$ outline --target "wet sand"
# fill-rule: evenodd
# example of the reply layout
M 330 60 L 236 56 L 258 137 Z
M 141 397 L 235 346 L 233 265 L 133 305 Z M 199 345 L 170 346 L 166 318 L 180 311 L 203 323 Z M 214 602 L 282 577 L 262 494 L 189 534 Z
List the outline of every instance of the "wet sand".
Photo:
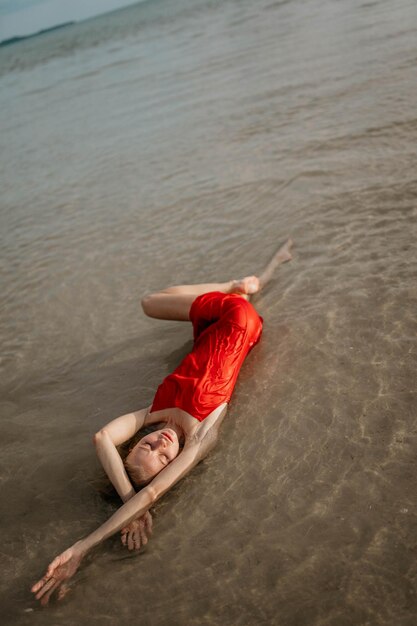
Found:
M 8 625 L 132 624 L 157 625 L 412 626 L 416 612 L 416 425 L 416 196 L 416 7 L 408 1 L 367 3 L 358 1 L 182 2 L 149 2 L 0 50 L 0 146 L 2 155 L 1 234 L 1 451 L 2 611 Z M 293 262 L 283 266 L 255 304 L 265 321 L 263 338 L 244 364 L 217 449 L 154 507 L 154 538 L 139 555 L 124 551 L 117 536 L 96 549 L 63 602 L 43 611 L 32 599 L 28 589 L 55 555 L 101 524 L 118 506 L 117 496 L 108 495 L 90 438 L 114 416 L 148 405 L 159 382 L 187 352 L 192 337 L 187 324 L 147 320 L 139 309 L 141 294 L 173 283 L 235 278 L 258 271 L 289 233 L 296 243 Z

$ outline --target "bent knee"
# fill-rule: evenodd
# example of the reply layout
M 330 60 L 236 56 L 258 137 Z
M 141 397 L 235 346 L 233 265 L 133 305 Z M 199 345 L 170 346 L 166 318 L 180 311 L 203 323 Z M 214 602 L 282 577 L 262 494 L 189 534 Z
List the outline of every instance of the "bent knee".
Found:
M 259 331 L 262 326 L 262 321 L 252 304 L 244 298 L 237 298 L 231 302 L 229 313 L 230 317 L 237 325 L 251 333 L 259 333 Z
M 152 317 L 152 313 L 154 306 L 154 300 L 155 302 L 154 294 L 146 294 L 141 300 L 141 305 L 144 313 L 148 316 Z
M 141 300 L 141 304 L 143 311 L 147 316 L 152 317 L 161 317 L 161 309 L 166 301 L 166 294 L 162 291 L 157 292 L 153 292 L 145 295 Z

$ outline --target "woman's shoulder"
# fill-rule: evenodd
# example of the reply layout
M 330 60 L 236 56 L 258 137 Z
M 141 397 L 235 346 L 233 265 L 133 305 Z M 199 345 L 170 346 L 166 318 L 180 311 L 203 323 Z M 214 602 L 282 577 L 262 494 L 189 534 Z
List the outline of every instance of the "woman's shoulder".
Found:
M 227 412 L 228 404 L 226 403 L 222 403 L 208 415 L 205 419 L 200 422 L 195 434 L 196 437 L 201 440 L 210 432 L 213 433 L 218 433 L 222 422 Z

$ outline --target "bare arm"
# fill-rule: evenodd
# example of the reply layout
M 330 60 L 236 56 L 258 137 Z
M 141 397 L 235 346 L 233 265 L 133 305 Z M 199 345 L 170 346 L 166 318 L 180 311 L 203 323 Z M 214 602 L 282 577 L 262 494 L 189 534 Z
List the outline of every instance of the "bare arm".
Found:
M 192 469 L 214 446 L 217 440 L 218 432 L 218 424 L 214 424 L 211 428 L 203 427 L 191 442 L 186 443 L 183 450 L 178 457 L 156 476 L 150 484 L 127 501 L 121 508 L 96 530 L 76 543 L 53 560 L 48 567 L 45 576 L 32 586 L 32 591 L 43 604 L 47 604 L 52 593 L 61 587 L 58 596 L 62 597 L 66 591 L 66 581 L 74 575 L 86 553 L 138 517 L 142 516 L 157 500 Z
M 94 435 L 93 439 L 98 457 L 107 475 L 124 503 L 135 496 L 136 492 L 129 479 L 124 467 L 122 460 L 116 447 L 132 438 L 136 432 L 146 424 L 149 413 L 150 407 L 121 416 L 110 422 Z
M 151 483 L 130 499 L 106 522 L 95 531 L 79 542 L 81 548 L 84 554 L 128 524 L 134 519 L 141 516 L 165 493 L 191 470 L 214 446 L 217 440 L 217 430 L 213 428 L 191 442 L 185 445 L 179 456 L 175 459 L 153 479 Z

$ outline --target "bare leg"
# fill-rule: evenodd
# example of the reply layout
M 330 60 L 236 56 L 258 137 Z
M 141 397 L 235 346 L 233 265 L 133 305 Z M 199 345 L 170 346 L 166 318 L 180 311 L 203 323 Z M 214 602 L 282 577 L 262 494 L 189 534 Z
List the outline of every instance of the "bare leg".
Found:
M 291 252 L 292 242 L 290 238 L 276 253 L 259 276 L 248 276 L 238 280 L 232 280 L 221 283 L 206 283 L 202 284 L 173 286 L 144 297 L 141 302 L 145 314 L 154 318 L 170 320 L 189 321 L 189 313 L 191 305 L 197 296 L 212 291 L 218 291 L 224 293 L 237 293 L 248 299 L 252 295 L 260 291 L 270 280 L 275 269 L 281 264 L 291 260 Z
M 265 287 L 266 284 L 270 281 L 275 270 L 279 265 L 288 261 L 292 260 L 291 249 L 293 245 L 293 241 L 289 238 L 284 245 L 280 247 L 276 254 L 275 254 L 259 276 L 259 290 Z
M 189 311 L 194 300 L 199 295 L 213 291 L 219 291 L 223 293 L 232 293 L 235 281 L 230 281 L 223 283 L 211 283 L 191 285 L 185 285 L 173 286 L 152 294 L 145 296 L 141 302 L 145 314 L 153 318 L 170 320 L 189 321 Z
M 271 279 L 276 268 L 283 263 L 290 261 L 292 259 L 291 250 L 293 243 L 291 239 L 288 239 L 284 245 L 279 248 L 259 276 L 248 276 L 238 281 L 234 281 L 234 291 L 242 294 L 246 294 L 247 300 L 251 294 L 252 296 L 262 290 Z

